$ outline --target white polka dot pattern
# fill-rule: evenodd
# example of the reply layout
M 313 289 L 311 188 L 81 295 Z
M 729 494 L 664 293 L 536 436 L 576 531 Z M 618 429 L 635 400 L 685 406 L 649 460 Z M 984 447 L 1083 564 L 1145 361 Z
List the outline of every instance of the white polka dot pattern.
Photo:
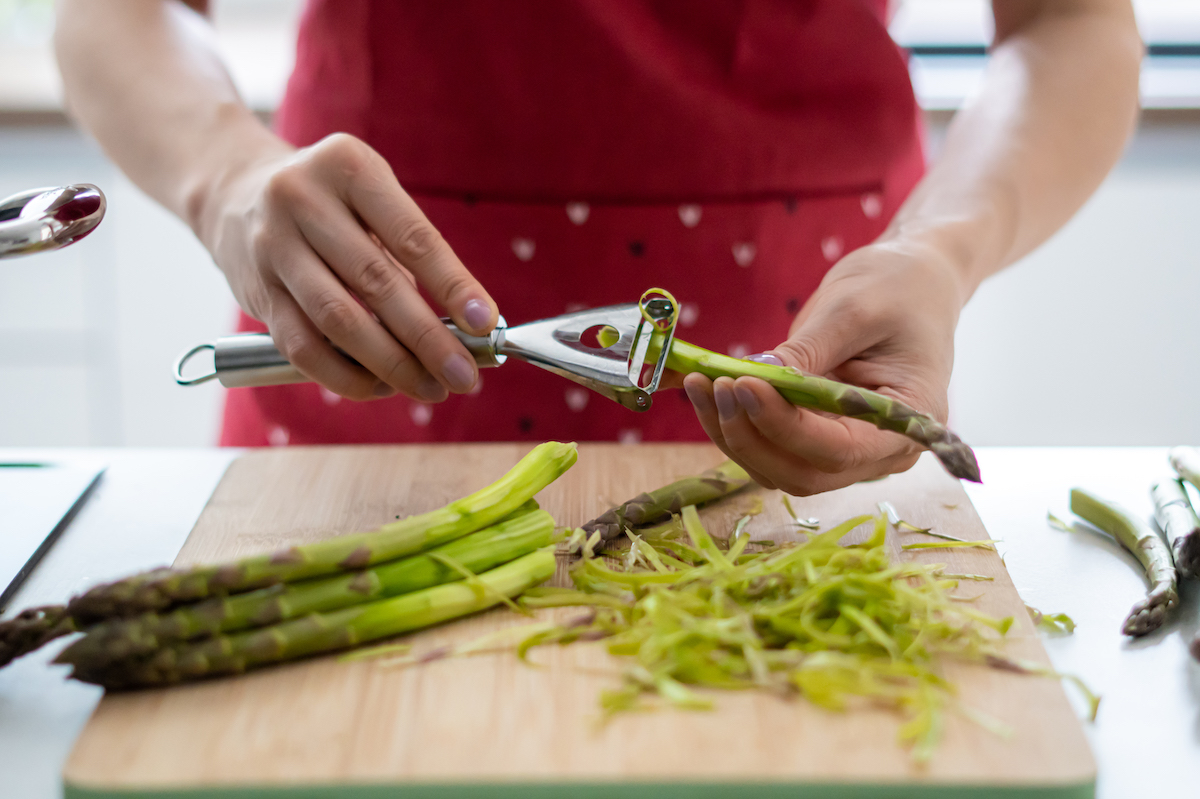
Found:
M 571 222 L 577 225 L 583 225 L 587 220 L 590 214 L 590 206 L 585 202 L 571 202 L 566 204 L 566 213 Z
M 740 342 L 729 345 L 728 353 L 732 358 L 743 359 L 750 353 L 750 348 L 748 344 Z
M 577 302 L 568 302 L 565 307 L 565 313 L 575 313 L 587 309 L 589 306 L 583 303 Z
M 584 410 L 588 404 L 589 400 L 589 393 L 586 389 L 575 387 L 566 389 L 564 396 L 566 404 L 571 411 L 580 412 Z
M 414 403 L 410 409 L 410 415 L 414 424 L 420 427 L 427 426 L 432 419 L 433 411 L 431 406 L 423 403 Z
M 678 213 L 680 220 L 685 227 L 690 228 L 696 227 L 700 222 L 702 215 L 702 210 L 701 206 L 694 204 L 681 204 L 678 209 Z
M 698 319 L 699 313 L 698 305 L 691 303 L 681 303 L 679 319 L 679 324 L 685 327 L 690 327 L 694 326 Z
M 749 266 L 755 258 L 756 254 L 756 245 L 751 242 L 737 242 L 732 247 L 732 251 L 733 257 L 738 266 L 745 268 Z
M 870 219 L 876 219 L 881 215 L 883 208 L 882 198 L 880 194 L 872 192 L 862 195 L 860 202 L 862 210 L 865 216 Z
M 267 436 L 268 442 L 271 446 L 280 447 L 285 446 L 289 443 L 290 437 L 288 430 L 281 426 L 275 426 L 270 429 Z
M 625 429 L 620 431 L 618 438 L 619 443 L 626 445 L 635 445 L 640 443 L 642 439 L 642 434 L 640 430 L 636 429 Z
M 824 238 L 821 242 L 821 251 L 826 260 L 830 262 L 835 262 L 842 256 L 844 247 L 842 239 L 838 236 L 835 235 Z
M 536 248 L 536 244 L 532 239 L 520 237 L 517 237 L 512 240 L 511 246 L 514 253 L 518 259 L 524 262 L 530 261 L 534 256 Z
M 320 389 L 320 395 L 323 402 L 328 406 L 334 406 L 340 403 L 343 398 L 339 395 L 322 386 Z

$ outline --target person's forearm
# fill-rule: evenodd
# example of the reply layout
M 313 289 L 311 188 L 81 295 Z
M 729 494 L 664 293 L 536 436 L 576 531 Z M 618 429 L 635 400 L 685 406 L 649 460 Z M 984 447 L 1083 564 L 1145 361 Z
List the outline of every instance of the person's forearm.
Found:
M 1121 0 L 994 0 L 998 31 L 981 93 L 951 123 L 940 158 L 900 210 L 881 240 L 937 248 L 960 274 L 964 304 L 983 279 L 1030 252 L 1063 225 L 1098 186 L 1117 159 L 1133 128 L 1137 114 L 1138 70 L 1142 49 L 1129 4 Z
M 59 0 L 55 44 L 69 111 L 99 142 L 106 152 L 137 185 L 200 232 L 200 217 L 205 198 L 212 185 L 250 161 L 289 149 L 243 105 L 216 51 L 207 20 L 177 0 Z

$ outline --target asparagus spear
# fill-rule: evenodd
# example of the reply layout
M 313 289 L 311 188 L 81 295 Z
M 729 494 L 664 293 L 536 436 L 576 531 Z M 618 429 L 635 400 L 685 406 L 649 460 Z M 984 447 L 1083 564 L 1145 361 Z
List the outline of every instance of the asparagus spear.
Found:
M 447 563 L 452 562 L 476 573 L 488 570 L 552 543 L 554 519 L 530 500 L 520 513 L 499 523 L 419 555 L 385 563 L 372 569 L 270 587 L 228 597 L 215 597 L 165 613 L 107 620 L 87 630 L 85 635 L 65 649 L 57 658 L 57 663 L 88 663 L 92 669 L 106 663 L 150 654 L 164 645 L 220 633 L 270 625 L 312 613 L 331 611 L 463 579 L 463 575 Z
M 681 479 L 650 492 L 640 494 L 583 525 L 584 530 L 588 537 L 596 530 L 600 531 L 602 540 L 613 540 L 620 536 L 627 527 L 632 528 L 661 520 L 689 505 L 700 505 L 731 494 L 747 486 L 751 481 L 745 470 L 733 461 L 726 461 L 721 464 L 698 475 Z
M 164 647 L 147 657 L 95 664 L 85 659 L 74 663 L 73 678 L 115 689 L 146 687 L 243 672 L 261 666 L 346 648 L 419 629 L 490 608 L 553 576 L 556 564 L 553 548 L 546 547 L 484 573 L 469 581 L 451 583 L 326 613 L 316 613 L 265 628 Z
M 802 374 L 797 369 L 733 358 L 712 352 L 675 338 L 670 347 L 666 368 L 681 373 L 699 372 L 710 378 L 750 376 L 761 378 L 773 386 L 794 405 L 867 421 L 881 429 L 900 433 L 933 452 L 949 473 L 961 479 L 981 482 L 977 462 L 972 449 L 941 423 L 897 400 L 869 390 L 820 377 Z
M 1171 558 L 1171 554 L 1162 538 L 1137 517 L 1119 506 L 1101 499 L 1081 489 L 1076 488 L 1071 491 L 1070 507 L 1072 511 L 1086 521 L 1110 534 L 1138 559 L 1143 566 L 1150 583 L 1150 588 L 1145 599 L 1135 604 L 1123 625 L 1125 635 L 1141 636 L 1159 628 L 1163 623 L 1167 613 L 1178 604 L 1176 585 L 1176 571 Z
M 1200 577 L 1200 521 L 1190 503 L 1182 483 L 1177 480 L 1167 480 L 1154 485 L 1151 492 L 1155 507 L 1156 520 L 1169 540 L 1178 576 Z
M 98 587 L 72 599 L 67 608 L 71 616 L 81 623 L 166 609 L 176 604 L 257 589 L 267 586 L 349 570 L 356 570 L 432 548 L 475 531 L 506 517 L 573 465 L 577 457 L 575 443 L 548 442 L 537 446 L 495 483 L 439 509 L 389 524 L 375 531 L 342 536 L 224 564 L 199 566 L 187 569 L 162 568 Z
M 37 649 L 56 638 L 78 631 L 75 621 L 68 615 L 66 607 L 61 605 L 54 605 L 26 609 L 10 619 L 0 622 L 0 668 L 14 659 Z

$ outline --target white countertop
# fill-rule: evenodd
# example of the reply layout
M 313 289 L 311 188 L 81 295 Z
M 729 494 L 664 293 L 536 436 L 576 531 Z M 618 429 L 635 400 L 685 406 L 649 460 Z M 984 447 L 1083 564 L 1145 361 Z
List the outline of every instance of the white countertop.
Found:
M 1105 537 L 1083 531 L 1068 534 L 1049 528 L 1045 521 L 1047 509 L 1069 521 L 1068 488 L 1079 485 L 1145 513 L 1150 513 L 1149 484 L 1169 474 L 1165 448 L 978 448 L 985 485 L 968 487 L 968 493 L 1001 551 L 1018 590 L 1028 603 L 1046 612 L 1066 612 L 1079 624 L 1074 635 L 1045 639 L 1046 647 L 1057 670 L 1081 675 L 1103 698 L 1096 724 L 1085 725 L 1099 768 L 1098 797 L 1106 798 L 1195 793 L 1200 767 L 1200 665 L 1189 658 L 1186 646 L 1200 625 L 1200 589 L 1195 582 L 1182 586 L 1182 609 L 1163 630 L 1136 643 L 1120 635 L 1118 627 L 1131 606 L 1145 591 L 1134 559 Z M 125 450 L 0 450 L 0 459 L 84 459 L 105 461 L 109 468 L 96 492 L 13 601 L 14 608 L 59 602 L 92 583 L 172 561 L 235 451 L 210 449 Z M 35 799 L 61 796 L 59 772 L 72 744 L 102 693 L 97 687 L 64 681 L 62 669 L 48 667 L 52 646 L 0 670 L 0 770 L 6 795 Z M 903 511 L 903 497 L 893 501 Z

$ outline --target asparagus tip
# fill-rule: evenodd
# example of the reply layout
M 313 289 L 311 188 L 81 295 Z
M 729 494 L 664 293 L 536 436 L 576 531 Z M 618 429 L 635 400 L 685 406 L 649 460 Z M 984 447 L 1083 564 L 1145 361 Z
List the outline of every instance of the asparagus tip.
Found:
M 1180 576 L 1190 576 L 1200 578 L 1200 533 L 1194 533 L 1180 539 L 1176 545 L 1175 552 L 1176 566 Z
M 52 605 L 27 609 L 10 619 L 0 622 L 0 667 L 5 666 L 13 660 L 39 648 L 52 640 L 75 631 L 75 625 L 63 605 Z
M 955 477 L 977 483 L 982 483 L 978 462 L 972 449 L 959 439 L 947 446 L 940 446 L 933 448 L 934 453 L 947 471 Z

